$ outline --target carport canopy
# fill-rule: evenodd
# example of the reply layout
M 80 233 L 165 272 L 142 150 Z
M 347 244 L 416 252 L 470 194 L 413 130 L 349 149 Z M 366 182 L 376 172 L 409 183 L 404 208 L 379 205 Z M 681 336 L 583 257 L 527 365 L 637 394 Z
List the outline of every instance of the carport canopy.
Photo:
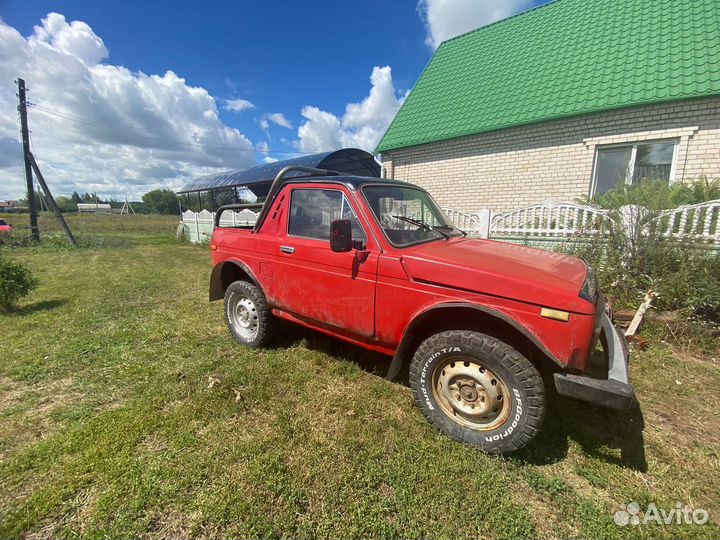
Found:
M 265 197 L 273 180 L 279 171 L 288 166 L 304 166 L 337 171 L 355 176 L 380 177 L 381 167 L 372 154 L 363 150 L 352 148 L 348 148 L 335 151 L 313 154 L 276 162 L 262 164 L 246 169 L 235 170 L 203 176 L 194 179 L 177 192 L 181 197 L 181 204 L 187 209 L 195 206 L 206 207 L 214 212 L 221 205 L 242 202 L 255 202 Z M 286 177 L 302 176 L 307 173 L 291 172 Z

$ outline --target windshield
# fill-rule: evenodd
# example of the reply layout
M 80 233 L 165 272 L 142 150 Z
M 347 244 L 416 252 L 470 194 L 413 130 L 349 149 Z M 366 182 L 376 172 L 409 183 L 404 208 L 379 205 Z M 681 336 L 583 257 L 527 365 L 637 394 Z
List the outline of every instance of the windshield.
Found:
M 2 219 L 0 219 L 0 226 L 2 226 L 7 225 L 6 221 Z
M 426 192 L 416 188 L 378 185 L 364 187 L 363 192 L 368 203 L 389 241 L 396 246 L 404 246 L 465 234 L 454 226 L 442 211 Z

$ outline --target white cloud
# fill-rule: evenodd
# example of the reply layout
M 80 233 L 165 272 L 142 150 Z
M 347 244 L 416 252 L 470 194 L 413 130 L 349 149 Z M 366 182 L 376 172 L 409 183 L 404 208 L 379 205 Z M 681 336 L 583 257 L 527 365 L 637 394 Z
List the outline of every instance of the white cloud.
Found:
M 87 24 L 81 21 L 72 21 L 69 25 L 66 21 L 64 16 L 57 13 L 50 13 L 40 26 L 34 26 L 34 35 L 29 39 L 37 44 L 46 44 L 50 47 L 71 56 L 81 59 L 90 64 L 95 64 L 108 57 L 108 52 L 101 38 L 97 36 Z
M 313 106 L 307 106 L 302 109 L 301 114 L 307 121 L 298 128 L 299 141 L 298 146 L 302 151 L 311 152 L 319 152 L 327 150 L 337 149 L 342 147 L 341 139 L 340 135 L 342 130 L 340 119 L 331 113 L 323 111 Z
M 224 109 L 235 112 L 242 112 L 242 111 L 255 108 L 254 104 L 248 100 L 239 98 L 239 99 L 226 100 L 226 104 Z
M 290 121 L 281 113 L 271 113 L 267 115 L 267 119 L 280 126 L 288 129 L 292 129 L 292 125 Z
M 435 49 L 445 40 L 486 25 L 532 7 L 532 0 L 419 0 L 417 8 L 425 23 L 427 33 L 426 42 L 431 48 Z
M 299 140 L 296 145 L 302 150 L 309 152 L 318 152 L 347 147 L 357 147 L 370 151 L 374 149 L 402 104 L 405 96 L 397 97 L 392 78 L 392 72 L 390 66 L 376 67 L 372 70 L 370 94 L 359 103 L 349 103 L 342 118 L 313 106 L 305 106 L 300 113 L 306 120 L 298 129 Z
M 189 179 L 200 174 L 254 165 L 253 145 L 243 134 L 220 121 L 216 100 L 203 88 L 190 86 L 171 70 L 162 75 L 150 75 L 102 62 L 109 55 L 104 43 L 87 24 L 77 21 L 68 23 L 62 15 L 50 13 L 27 39 L 0 19 L 0 148 L 14 153 L 0 158 L 0 199 L 23 197 L 24 191 L 17 118 L 14 78 L 25 78 L 29 91 L 29 100 L 38 105 L 29 109 L 29 121 L 37 156 L 46 178 L 57 196 L 74 191 L 96 191 L 104 196 L 135 197 L 157 187 L 177 189 Z

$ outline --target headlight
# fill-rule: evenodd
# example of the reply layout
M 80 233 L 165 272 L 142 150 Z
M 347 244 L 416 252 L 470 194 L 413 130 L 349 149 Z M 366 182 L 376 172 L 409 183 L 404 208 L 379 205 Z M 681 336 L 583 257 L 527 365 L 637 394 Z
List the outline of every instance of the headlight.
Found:
M 597 275 L 592 267 L 588 266 L 588 269 L 586 278 L 582 288 L 579 294 L 580 297 L 594 304 L 596 300 L 598 292 L 598 286 Z

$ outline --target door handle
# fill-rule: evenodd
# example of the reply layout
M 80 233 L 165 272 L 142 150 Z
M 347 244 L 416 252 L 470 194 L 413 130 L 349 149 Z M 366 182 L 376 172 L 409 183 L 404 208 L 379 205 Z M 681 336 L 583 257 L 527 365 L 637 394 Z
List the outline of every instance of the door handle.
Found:
M 284 253 L 291 254 L 293 254 L 295 250 L 295 248 L 290 246 L 280 246 L 280 251 Z

